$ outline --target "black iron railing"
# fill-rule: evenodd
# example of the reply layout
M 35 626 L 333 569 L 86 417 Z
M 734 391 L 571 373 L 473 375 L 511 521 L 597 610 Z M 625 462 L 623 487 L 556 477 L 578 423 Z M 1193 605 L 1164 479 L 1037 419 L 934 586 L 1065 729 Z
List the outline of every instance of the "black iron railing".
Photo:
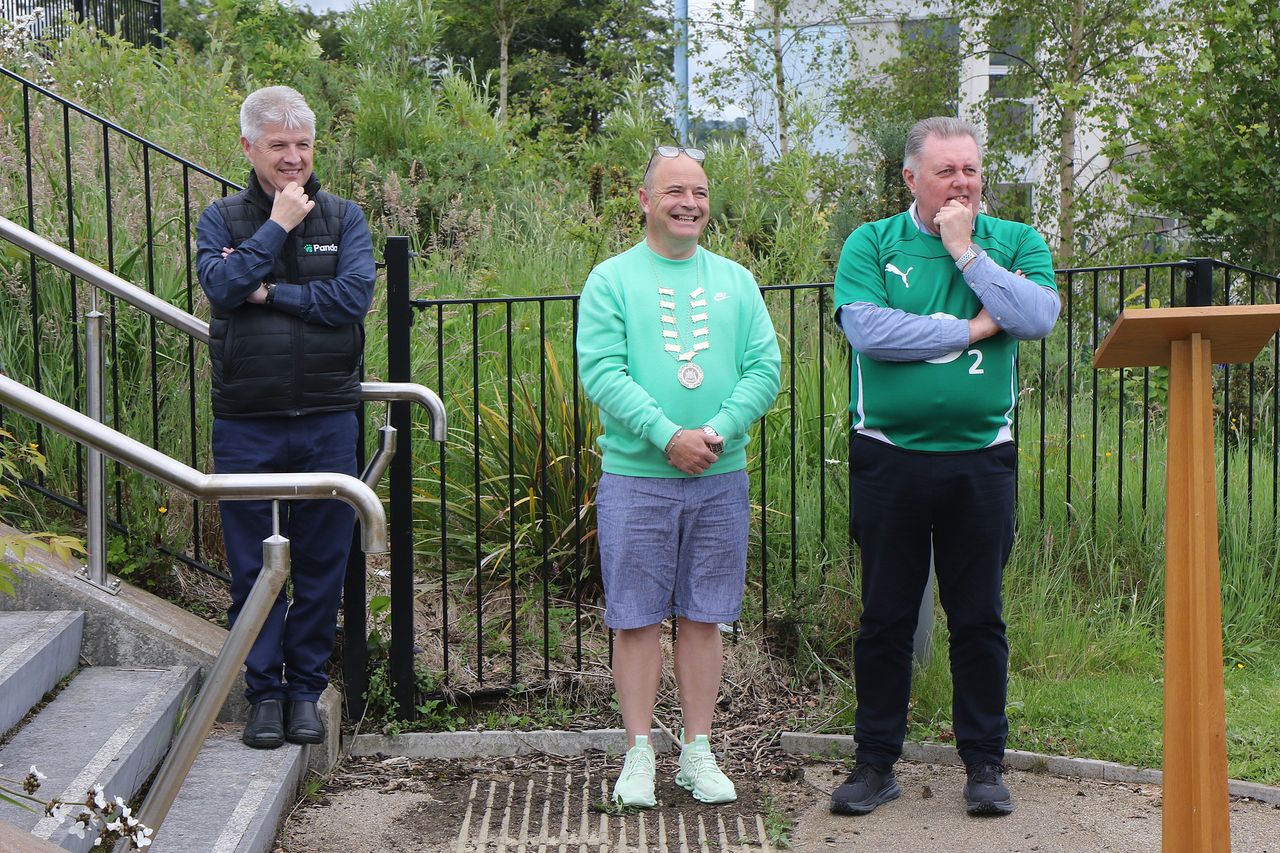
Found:
M 391 472 L 390 608 L 370 607 L 366 626 L 364 565 L 352 565 L 348 577 L 344 658 L 350 707 L 360 708 L 368 632 L 388 633 L 393 691 L 404 714 L 412 715 L 421 690 L 438 687 L 480 694 L 588 669 L 602 635 L 593 517 L 598 424 L 576 381 L 576 296 L 416 301 L 407 239 L 387 239 L 388 380 L 421 382 L 436 389 L 451 410 L 451 437 L 446 449 L 408 444 L 415 416 L 404 403 L 390 408 L 403 445 Z M 1094 372 L 1090 355 L 1123 306 L 1275 303 L 1277 278 L 1206 259 L 1159 264 L 1060 270 L 1063 315 L 1050 338 L 1021 348 L 1022 401 L 1015 426 L 1020 460 L 1020 524 L 1103 531 L 1134 515 L 1154 514 L 1160 505 L 1164 377 L 1160 369 Z M 0 206 L 11 217 L 194 314 L 204 311 L 193 269 L 194 219 L 210 201 L 235 190 L 237 185 L 1 68 L 0 102 L 18 147 L 19 174 L 0 174 Z M 748 624 L 759 624 L 800 605 L 807 575 L 852 568 L 854 556 L 847 532 L 848 346 L 830 316 L 830 285 L 804 284 L 764 288 L 784 352 L 783 389 L 773 410 L 756 426 L 750 461 L 754 507 Z M 204 349 L 128 309 L 108 303 L 108 423 L 197 468 L 209 470 L 208 362 Z M 82 412 L 79 337 L 88 296 L 75 280 L 31 258 L 0 255 L 0 370 Z M 1216 381 L 1222 454 L 1220 489 L 1224 505 L 1251 525 L 1276 524 L 1280 351 L 1273 343 L 1253 365 L 1219 369 Z M 111 523 L 203 570 L 218 539 L 214 508 L 148 489 L 118 469 L 109 473 Z M 76 448 L 23 422 L 16 431 L 41 445 L 55 473 L 30 485 L 67 506 L 83 512 L 83 459 Z
M 31 26 L 32 36 L 57 40 L 65 38 L 72 23 L 79 21 L 91 23 L 97 29 L 140 46 L 151 45 L 160 47 L 162 27 L 162 0 L 0 0 L 0 18 L 11 21 L 30 15 L 38 7 L 43 13 Z
M 418 652 L 392 642 L 391 660 L 435 673 L 440 687 L 479 695 L 584 670 L 584 636 L 603 637 L 593 519 L 594 486 L 598 477 L 597 422 L 575 379 L 576 296 L 418 300 L 388 306 L 390 316 L 416 314 L 400 368 L 437 389 L 453 412 L 451 442 L 414 461 L 413 497 L 419 607 L 428 616 L 414 637 Z M 1063 530 L 1113 525 L 1133 510 L 1144 516 L 1162 506 L 1164 371 L 1157 368 L 1099 373 L 1091 367 L 1092 354 L 1123 307 L 1275 302 L 1277 277 L 1195 258 L 1168 263 L 1059 270 L 1056 278 L 1064 307 L 1057 328 L 1045 341 L 1022 344 L 1019 366 L 1022 400 L 1014 426 L 1020 461 L 1020 524 Z M 783 347 L 782 389 L 775 407 L 756 425 L 748 463 L 754 515 L 747 619 L 761 624 L 795 606 L 804 578 L 853 567 L 853 552 L 847 532 L 848 346 L 831 317 L 831 284 L 762 287 Z M 1250 525 L 1277 521 L 1277 346 L 1273 343 L 1252 366 L 1221 369 L 1217 384 L 1224 460 L 1220 473 L 1223 502 L 1248 501 Z M 1241 459 L 1248 468 L 1241 478 L 1233 468 Z M 433 600 L 423 609 L 423 583 Z M 1269 499 L 1255 492 L 1265 480 Z

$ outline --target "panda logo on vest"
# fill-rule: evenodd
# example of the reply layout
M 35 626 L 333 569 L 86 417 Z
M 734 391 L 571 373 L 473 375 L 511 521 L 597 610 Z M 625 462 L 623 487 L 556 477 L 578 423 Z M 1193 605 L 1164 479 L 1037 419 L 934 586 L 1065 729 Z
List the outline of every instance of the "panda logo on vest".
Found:
M 302 245 L 302 251 L 306 254 L 334 254 L 338 253 L 338 244 L 307 243 Z

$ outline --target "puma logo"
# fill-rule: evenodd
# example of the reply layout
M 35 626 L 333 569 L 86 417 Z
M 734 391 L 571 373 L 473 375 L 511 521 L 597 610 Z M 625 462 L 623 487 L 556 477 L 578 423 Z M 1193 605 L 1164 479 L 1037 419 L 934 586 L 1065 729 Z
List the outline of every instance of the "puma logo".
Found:
M 913 266 L 908 268 L 905 272 L 900 270 L 893 263 L 887 263 L 885 267 L 885 272 L 889 272 L 898 276 L 902 279 L 904 286 L 909 288 L 908 275 L 914 268 Z

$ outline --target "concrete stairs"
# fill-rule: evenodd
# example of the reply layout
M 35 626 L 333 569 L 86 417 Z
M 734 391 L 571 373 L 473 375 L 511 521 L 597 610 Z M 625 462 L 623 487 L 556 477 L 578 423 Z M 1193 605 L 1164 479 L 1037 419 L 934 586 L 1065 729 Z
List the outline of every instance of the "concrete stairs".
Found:
M 47 777 L 38 795 L 79 803 L 95 781 L 103 785 L 109 799 L 119 796 L 137 806 L 145 786 L 165 756 L 174 733 L 198 687 L 202 668 L 196 664 L 86 666 L 79 668 L 86 617 L 84 611 L 0 611 L 0 776 L 19 780 L 34 763 Z M 240 744 L 238 728 L 217 727 L 209 737 L 150 850 L 189 853 L 261 853 L 272 849 L 278 825 L 297 793 L 306 765 L 307 749 L 292 745 L 273 751 L 252 750 Z M 47 849 L 42 841 L 64 850 L 91 851 L 93 838 L 79 839 L 39 813 L 0 803 L 0 849 L 10 849 L 4 841 L 26 832 L 31 843 L 13 849 Z M 52 699 L 39 706 L 52 690 Z

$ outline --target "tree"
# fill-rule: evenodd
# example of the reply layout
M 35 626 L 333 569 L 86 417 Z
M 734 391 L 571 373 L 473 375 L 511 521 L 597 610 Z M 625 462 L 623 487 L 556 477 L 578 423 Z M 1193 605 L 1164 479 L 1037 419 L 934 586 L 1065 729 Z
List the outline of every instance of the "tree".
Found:
M 1280 210 L 1271 201 L 1280 182 L 1280 6 L 1270 0 L 1185 0 L 1175 5 L 1169 18 L 1167 48 L 1152 75 L 1145 77 L 1132 119 L 1133 137 L 1141 153 L 1127 164 L 1126 172 L 1140 200 L 1158 212 L 1180 217 L 1205 251 L 1274 273 L 1280 265 Z
M 485 32 L 495 37 L 498 55 L 499 95 L 498 116 L 506 116 L 510 83 L 510 49 L 513 38 L 527 24 L 553 16 L 563 4 L 563 0 L 449 0 L 442 5 L 446 31 L 467 31 L 471 33 Z
M 848 76 L 853 53 L 849 25 L 862 10 L 861 0 L 823 0 L 807 5 L 797 0 L 757 1 L 752 14 L 747 13 L 745 0 L 731 0 L 712 7 L 702 19 L 690 21 L 700 39 L 727 45 L 727 57 L 696 82 L 703 88 L 708 104 L 719 111 L 735 108 L 746 113 L 747 121 L 756 138 L 771 140 L 776 155 L 785 156 L 792 148 L 796 135 L 836 117 L 836 92 Z
M 638 66 L 650 83 L 665 78 L 670 64 L 666 23 L 645 0 L 533 0 L 437 0 L 436 7 L 442 16 L 441 51 L 448 60 L 473 65 L 481 79 L 495 70 L 499 77 L 499 111 L 504 115 L 516 105 L 534 115 L 533 134 L 548 125 L 583 128 L 598 132 L 602 116 L 620 100 L 619 88 L 611 82 L 626 77 Z
M 988 132 L 988 171 L 997 177 L 1012 174 L 1019 162 L 1030 165 L 1050 203 L 1041 207 L 1036 221 L 1047 234 L 1060 265 L 1072 263 L 1086 242 L 1088 255 L 1098 255 L 1112 244 L 1108 236 L 1126 232 L 1116 227 L 1123 208 L 1123 189 L 1116 179 L 1114 164 L 1124 156 L 1128 104 L 1151 58 L 1157 29 L 1154 25 L 1155 14 L 1144 0 L 956 0 L 952 12 L 960 19 L 980 22 L 962 37 L 962 48 L 975 58 L 1008 70 L 1005 75 L 993 75 L 983 104 Z M 1018 106 L 1034 98 L 1034 113 Z

